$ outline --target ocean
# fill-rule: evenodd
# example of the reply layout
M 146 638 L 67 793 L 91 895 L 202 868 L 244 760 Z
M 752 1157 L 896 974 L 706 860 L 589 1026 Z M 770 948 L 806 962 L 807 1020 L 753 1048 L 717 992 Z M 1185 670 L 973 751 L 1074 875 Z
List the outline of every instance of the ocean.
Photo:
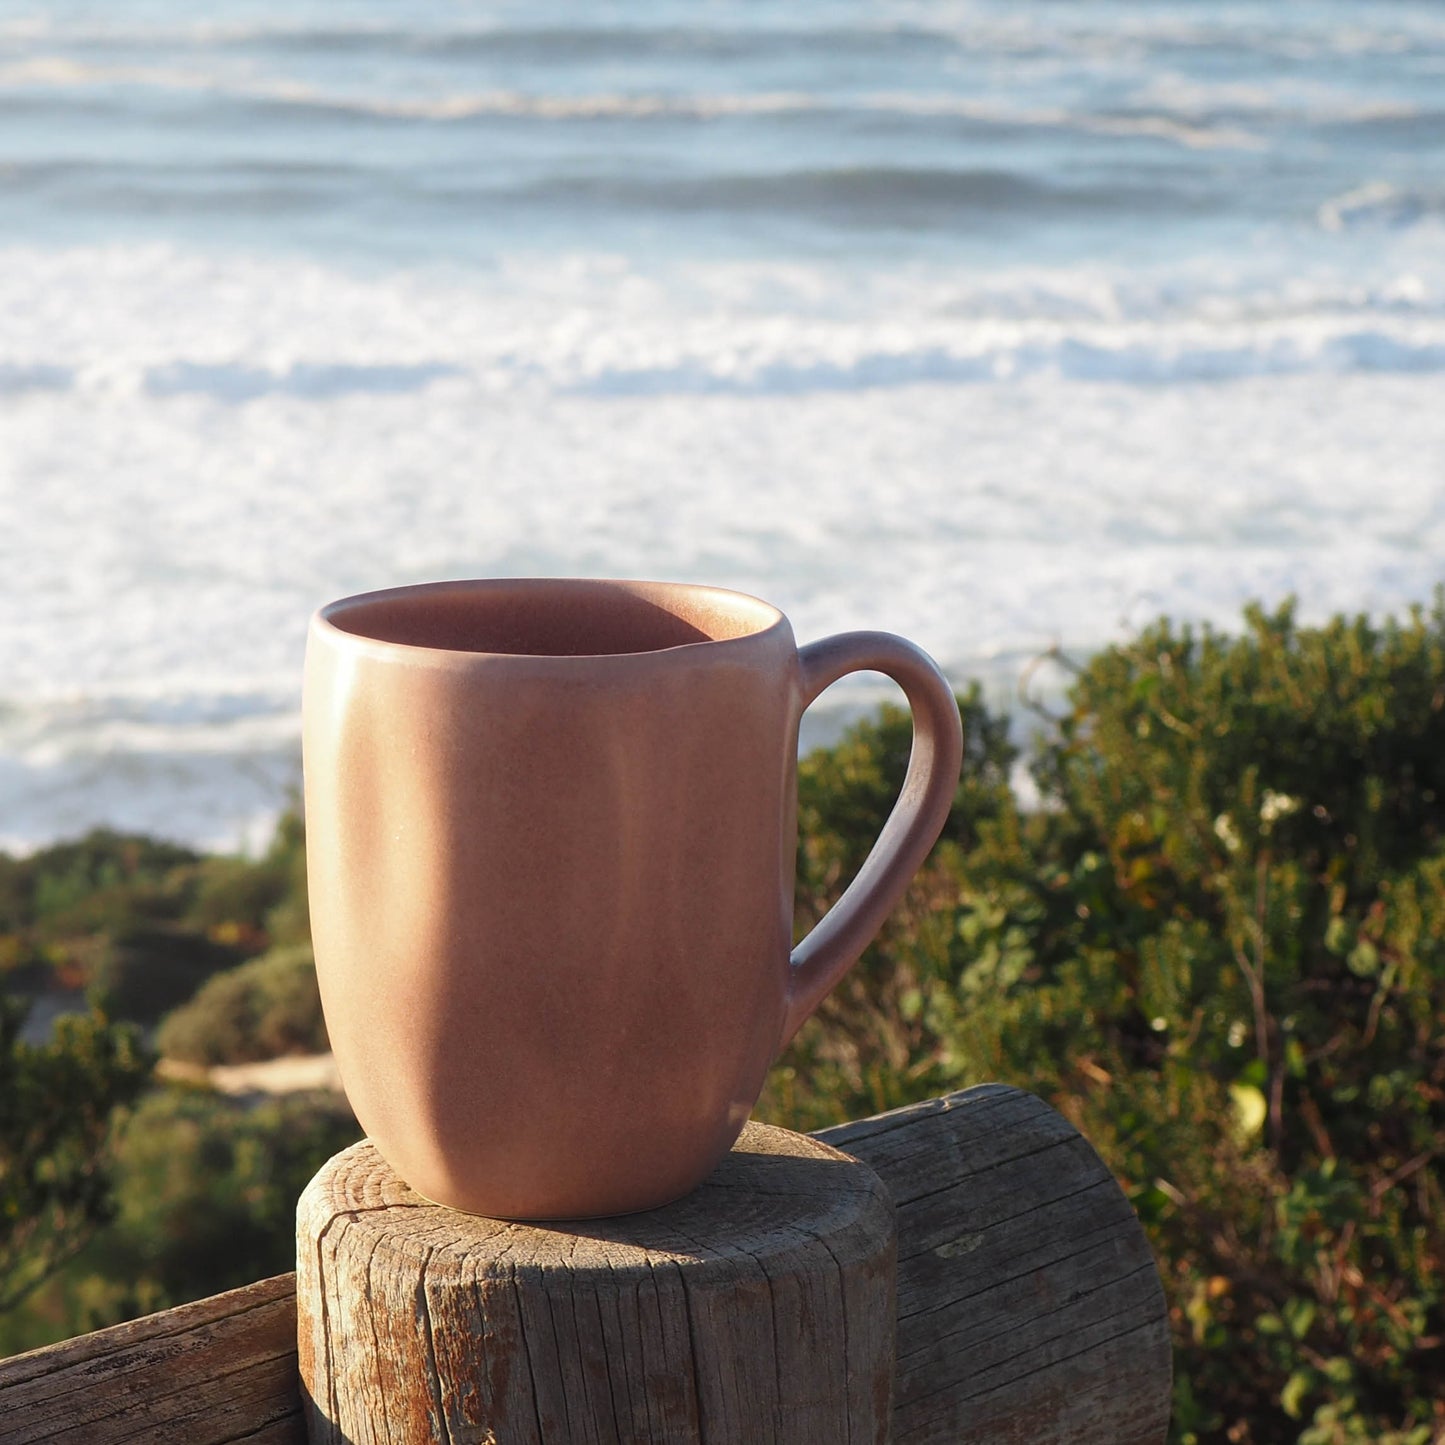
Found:
M 904 632 L 1007 708 L 1026 665 L 1054 644 L 1080 656 L 1161 614 L 1230 628 L 1245 602 L 1296 596 L 1305 619 L 1426 602 L 1445 571 L 1445 7 L 1436 0 L 918 0 L 634 0 L 631 4 L 457 0 L 95 0 L 0 1 L 0 847 L 25 850 L 103 823 L 217 847 L 258 847 L 298 783 L 299 679 L 307 615 L 333 596 L 454 575 L 612 575 L 702 580 L 757 593 L 785 609 L 801 640 L 856 626 Z M 808 739 L 886 693 L 863 680 L 830 693 Z

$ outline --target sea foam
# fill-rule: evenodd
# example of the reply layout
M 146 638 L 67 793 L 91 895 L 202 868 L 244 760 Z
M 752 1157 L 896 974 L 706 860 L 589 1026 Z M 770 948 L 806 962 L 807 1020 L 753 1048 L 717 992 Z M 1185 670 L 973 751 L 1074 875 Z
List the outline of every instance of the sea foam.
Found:
M 759 594 L 785 607 L 802 639 L 849 627 L 884 627 L 917 638 L 961 681 L 980 676 L 1004 707 L 1027 660 L 1057 642 L 1079 655 L 1164 610 L 1229 626 L 1243 600 L 1299 594 L 1306 614 L 1398 607 L 1429 595 L 1445 545 L 1445 415 L 1435 405 L 1444 309 L 1434 283 L 1416 274 L 1248 291 L 1091 273 L 999 275 L 972 283 L 944 270 L 868 282 L 826 266 L 697 265 L 644 273 L 612 256 L 577 256 L 547 267 L 517 259 L 488 272 L 357 273 L 313 263 L 145 247 L 0 254 L 0 303 L 11 386 L 4 398 L 0 549 L 13 600 L 0 616 L 6 673 L 0 710 L 0 831 L 15 845 L 96 817 L 213 842 L 248 837 L 296 780 L 297 701 L 306 616 L 328 598 L 372 587 L 455 575 L 632 575 L 707 580 Z M 866 682 L 840 690 L 843 715 L 887 693 Z M 1362 351 L 1363 335 L 1409 351 L 1408 364 Z

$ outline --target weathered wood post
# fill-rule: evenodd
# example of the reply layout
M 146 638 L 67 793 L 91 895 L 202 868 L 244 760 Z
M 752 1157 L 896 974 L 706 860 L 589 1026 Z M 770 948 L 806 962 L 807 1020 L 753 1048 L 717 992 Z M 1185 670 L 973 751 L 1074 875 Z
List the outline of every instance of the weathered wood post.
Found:
M 819 1132 L 821 1137 L 868 1163 L 886 1183 L 895 1204 L 899 1244 L 895 1445 L 1161 1445 L 1168 1432 L 1172 1384 L 1169 1320 L 1159 1272 L 1144 1230 L 1118 1183 L 1088 1141 L 1054 1109 L 1033 1095 L 1002 1084 L 988 1084 Z
M 625 1220 L 576 1231 L 546 1230 L 551 1248 L 527 1262 L 536 1231 L 447 1217 L 362 1167 L 327 1222 L 304 1221 L 298 1353 L 297 1280 L 281 1277 L 0 1361 L 0 1435 L 8 1445 L 307 1445 L 306 1418 L 318 1400 L 398 1387 L 445 1402 L 454 1346 L 472 1370 L 486 1345 L 486 1308 L 502 1330 L 525 1328 L 519 1387 L 549 1398 L 547 1445 L 610 1438 L 612 1361 L 640 1350 L 644 1392 L 653 1389 L 647 1372 L 694 1354 L 693 1317 L 716 1360 L 747 1339 L 742 1319 L 778 1332 L 777 1351 L 822 1357 L 812 1378 L 862 1406 L 864 1423 L 829 1440 L 866 1440 L 877 1422 L 865 1384 L 878 1376 L 845 1366 L 896 1329 L 892 1445 L 1161 1445 L 1168 1428 L 1171 1382 L 1168 1319 L 1158 1273 L 1143 1231 L 1118 1185 L 1081 1134 L 1047 1104 L 1013 1087 L 986 1085 L 824 1131 L 820 1136 L 867 1163 L 892 1197 L 898 1244 L 896 1311 L 865 1322 L 866 1342 L 838 1327 L 859 1262 L 844 1252 L 789 1296 L 776 1264 L 788 1247 L 785 1227 L 776 1253 L 758 1250 L 751 1284 L 729 1279 L 723 1260 L 752 1271 L 746 1250 L 780 1199 L 748 1186 L 725 1198 L 724 1247 L 714 1251 L 724 1293 L 690 1292 L 679 1264 L 699 1257 L 699 1234 L 679 1216 L 648 1277 L 636 1276 L 636 1314 L 622 1315 L 616 1266 L 643 1255 Z M 347 1301 L 389 1292 L 399 1337 L 367 1334 L 366 1313 L 334 1308 L 319 1262 L 348 1258 Z M 381 1253 L 365 1258 L 366 1225 L 387 1216 L 410 1224 L 399 1271 Z M 491 1283 L 473 1292 L 443 1282 L 444 1267 L 466 1268 L 471 1249 L 456 1230 L 474 1229 Z M 518 1438 L 465 1422 L 484 1395 L 459 1390 L 452 1445 Z M 684 1399 L 754 1388 L 722 1370 L 682 1384 Z M 768 1436 L 733 1435 L 722 1407 L 697 1423 L 707 1445 L 733 1445 Z M 436 1294 L 450 1291 L 467 1333 L 438 1345 Z M 607 1257 L 614 1289 L 576 1291 L 577 1264 Z M 837 1206 L 866 1214 L 877 1201 L 859 1175 L 831 1169 L 828 1177 L 857 1185 Z M 647 1430 L 666 1428 L 676 1402 L 662 1390 L 645 1402 Z M 429 1438 L 426 1426 L 408 1422 L 389 1438 L 409 1444 Z M 505 1395 L 510 1382 L 494 1373 L 482 1385 Z M 523 1418 L 521 1439 L 536 1439 L 543 1425 Z M 317 1334 L 334 1353 L 317 1366 Z M 363 1418 L 355 1441 L 376 1438 Z M 642 1414 L 636 1393 L 626 1394 L 626 1409 Z M 781 1398 L 765 1379 L 763 1398 Z
M 556 1225 L 504 1223 L 431 1205 L 400 1180 L 370 1143 L 358 1145 L 331 1159 L 304 1193 L 298 1211 L 298 1327 L 300 1367 L 312 1445 L 376 1441 L 494 1442 L 498 1445 L 696 1445 L 724 1441 L 750 1445 L 879 1445 L 889 1439 L 894 1349 L 896 1239 L 891 1199 L 871 1168 L 813 1139 L 753 1123 L 704 1186 L 671 1206 L 637 1215 Z
M 993 1084 L 834 1129 L 819 1136 L 855 1158 L 796 1135 L 752 1124 L 726 1163 L 697 1193 L 665 1209 L 627 1218 L 550 1226 L 506 1224 L 444 1210 L 413 1194 L 365 1144 L 336 1156 L 306 1191 L 297 1216 L 300 1373 L 312 1445 L 391 1439 L 526 1445 L 615 1442 L 619 1445 L 803 1445 L 882 1441 L 914 1445 L 1161 1445 L 1167 1430 L 1172 1371 L 1165 1300 L 1147 1240 L 1118 1184 L 1080 1133 L 1045 1103 L 1014 1088 Z

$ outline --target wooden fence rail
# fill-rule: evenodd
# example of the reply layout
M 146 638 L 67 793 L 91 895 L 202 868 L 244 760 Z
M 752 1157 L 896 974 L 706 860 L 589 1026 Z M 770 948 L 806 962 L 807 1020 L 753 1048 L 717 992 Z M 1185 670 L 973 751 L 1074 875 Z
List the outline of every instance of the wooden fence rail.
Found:
M 1158 1273 L 1145 1236 L 1122 1192 L 1089 1145 L 1059 1114 L 1025 1092 L 987 1085 L 820 1132 L 816 1137 L 870 1165 L 892 1198 L 897 1228 L 896 1359 L 891 1429 L 897 1445 L 1159 1445 L 1167 1432 L 1171 1378 L 1167 1315 Z M 41 1441 L 170 1445 L 304 1445 L 307 1407 L 298 1371 L 295 1275 L 286 1275 L 0 1361 L 0 1440 L 9 1445 Z M 750 1445 L 703 1432 L 710 1445 Z

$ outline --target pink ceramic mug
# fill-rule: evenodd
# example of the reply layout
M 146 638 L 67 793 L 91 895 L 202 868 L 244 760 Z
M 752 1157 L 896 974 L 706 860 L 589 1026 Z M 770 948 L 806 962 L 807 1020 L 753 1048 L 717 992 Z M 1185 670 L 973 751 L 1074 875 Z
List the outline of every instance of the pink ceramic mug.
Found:
M 776 1055 L 872 938 L 942 829 L 960 772 L 961 730 L 955 698 L 936 666 L 914 645 L 885 633 L 847 633 L 797 648 L 787 618 L 764 602 L 722 589 L 661 583 L 539 579 L 446 582 L 364 594 L 325 606 L 310 624 L 304 700 L 305 795 L 313 936 L 324 1011 L 344 1086 L 358 1118 L 392 1166 L 422 1195 L 456 1208 L 507 1218 L 583 1217 L 650 1209 L 699 1184 L 736 1140 Z M 805 706 L 844 673 L 880 670 L 901 684 L 915 715 L 914 749 L 900 800 L 858 878 L 814 931 L 792 950 L 798 724 Z

